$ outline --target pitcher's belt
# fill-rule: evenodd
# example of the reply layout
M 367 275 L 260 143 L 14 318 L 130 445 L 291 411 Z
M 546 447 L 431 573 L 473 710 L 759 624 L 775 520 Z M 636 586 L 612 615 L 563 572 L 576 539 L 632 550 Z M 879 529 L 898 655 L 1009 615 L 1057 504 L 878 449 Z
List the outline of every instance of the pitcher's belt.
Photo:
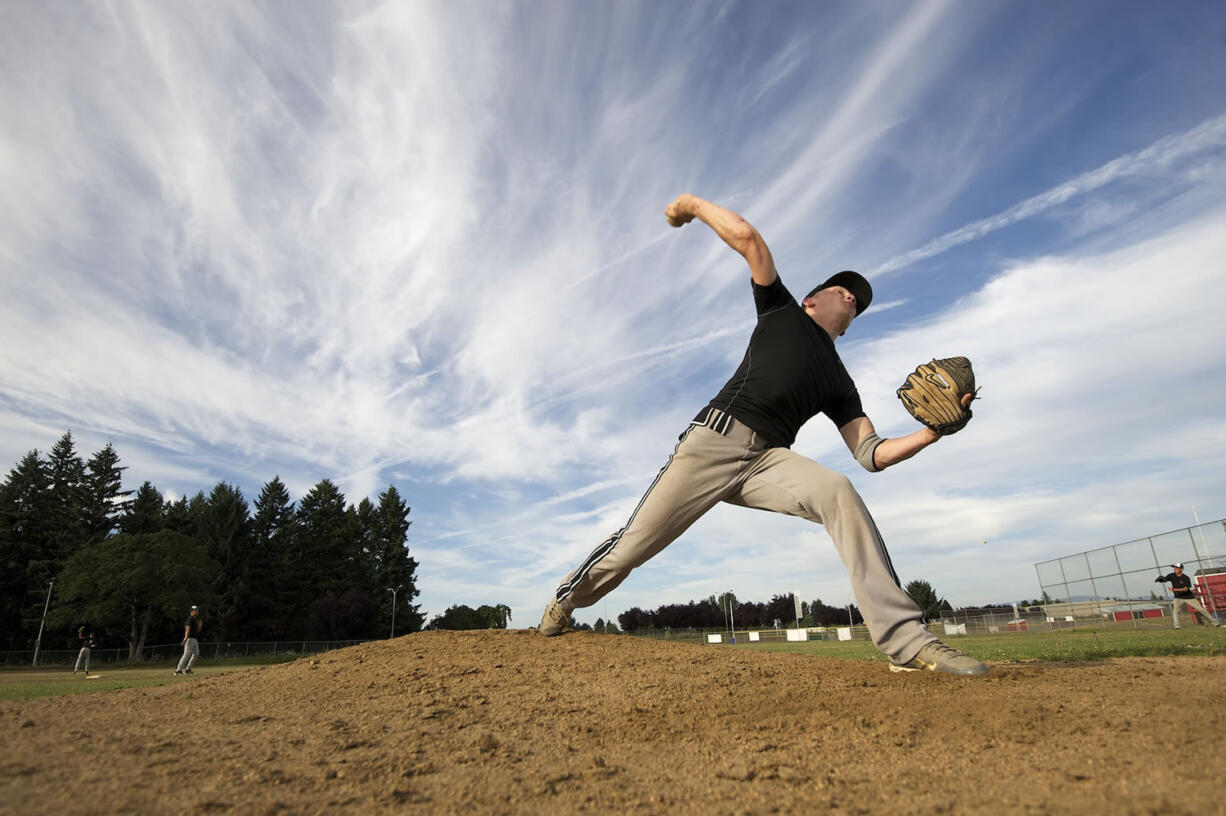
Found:
M 742 423 L 738 422 L 731 414 L 709 405 L 700 410 L 690 424 L 706 427 L 724 436 L 728 436 L 733 429 L 739 426 L 747 431 L 752 431 Z

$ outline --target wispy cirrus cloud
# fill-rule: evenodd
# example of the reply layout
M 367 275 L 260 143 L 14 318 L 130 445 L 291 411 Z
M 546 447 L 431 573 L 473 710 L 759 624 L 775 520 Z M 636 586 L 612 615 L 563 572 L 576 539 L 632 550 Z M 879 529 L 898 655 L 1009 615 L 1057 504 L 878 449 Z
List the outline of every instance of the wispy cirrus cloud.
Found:
M 1196 455 L 1159 456 L 1190 445 L 1153 416 L 1108 406 L 1113 352 L 1145 337 L 1137 357 L 1176 338 L 1201 371 L 1220 364 L 1202 304 L 1218 296 L 1212 282 L 1182 271 L 1171 284 L 1199 294 L 1194 308 L 1147 312 L 1124 295 L 1166 264 L 1213 265 L 1213 227 L 1202 214 L 1221 211 L 1221 95 L 1188 77 L 1221 75 L 1222 51 L 1193 7 L 1180 22 L 1138 3 L 1122 14 L 1091 5 L 1049 10 L 927 2 L 906 7 L 802 5 L 766 14 L 755 5 L 458 3 L 268 6 L 10 3 L 0 15 L 0 107 L 10 112 L 0 133 L 0 448 L 11 463 L 70 427 L 86 451 L 114 441 L 135 479 L 184 495 L 229 479 L 251 496 L 275 473 L 300 497 L 318 478 L 333 478 L 355 502 L 394 481 L 414 508 L 413 545 L 427 609 L 503 600 L 526 607 L 626 517 L 689 418 L 719 387 L 741 357 L 754 318 L 745 264 L 702 225 L 668 229 L 662 209 L 678 192 L 697 192 L 743 211 L 765 234 L 793 291 L 838 268 L 876 269 L 878 302 L 841 345 L 874 419 L 890 433 L 908 428 L 892 399 L 897 380 L 923 356 L 954 350 L 984 361 L 985 402 L 972 430 L 892 473 L 858 478 L 902 560 L 991 593 L 1034 594 L 1011 583 L 1030 557 L 1113 518 L 1123 527 L 1167 523 L 1161 510 L 1132 511 L 1143 476 L 1061 481 L 1115 434 L 1128 435 L 1132 459 L 1105 457 L 1195 494 Z M 837 603 L 848 590 L 822 531 L 788 519 L 721 507 L 618 592 L 609 612 L 721 588 L 734 574 L 740 596 L 761 596 L 792 580 Z M 1007 566 L 968 577 L 970 544 L 907 520 L 937 502 L 965 529 L 1010 542 Z M 819 418 L 801 433 L 804 453 L 854 470 L 838 436 Z M 1059 429 L 1044 435 L 1021 407 L 1054 389 L 1067 393 Z M 951 453 L 975 445 L 973 496 L 941 481 Z M 1191 375 L 1198 434 L 1219 439 L 1202 406 L 1221 403 L 1212 378 Z M 1067 310 L 1050 288 L 1099 304 L 1084 314 Z M 1155 142 L 1153 121 L 1190 123 Z M 931 486 L 921 497 L 898 486 L 921 479 Z M 1004 381 L 1019 387 L 1008 401 L 992 394 Z M 924 261 L 926 276 L 895 274 Z
M 936 238 L 920 247 L 889 259 L 875 269 L 872 274 L 878 276 L 893 272 L 1029 218 L 1037 216 L 1077 197 L 1084 196 L 1122 179 L 1140 176 L 1152 177 L 1170 169 L 1178 162 L 1192 157 L 1205 158 L 1221 163 L 1223 150 L 1226 146 L 1226 114 L 1206 121 L 1186 132 L 1168 135 L 1139 151 L 1115 158 L 1100 166 L 1041 193 L 1026 199 L 995 215 L 978 220 Z

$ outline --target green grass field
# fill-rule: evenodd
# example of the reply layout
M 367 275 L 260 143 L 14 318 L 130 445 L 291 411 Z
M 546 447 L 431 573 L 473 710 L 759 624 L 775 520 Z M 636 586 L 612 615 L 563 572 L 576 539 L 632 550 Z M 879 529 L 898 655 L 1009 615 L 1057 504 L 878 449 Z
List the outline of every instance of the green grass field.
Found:
M 88 676 L 81 673 L 74 674 L 70 668 L 57 668 L 49 670 L 11 669 L 0 670 L 0 701 L 24 700 L 42 697 L 98 692 L 126 688 L 193 683 L 202 678 L 264 665 L 288 662 L 299 655 L 291 655 L 279 658 L 271 655 L 260 659 L 203 661 L 197 664 L 192 676 L 175 676 L 173 672 L 177 661 L 172 662 L 131 666 L 122 663 L 97 665 L 93 666 Z
M 943 640 L 977 659 L 998 663 L 1061 662 L 1090 661 L 1129 656 L 1218 656 L 1226 654 L 1226 628 L 1186 627 L 1177 631 L 1172 629 L 1066 630 L 1036 633 L 1015 633 L 950 637 Z M 0 700 L 23 700 L 42 697 L 171 684 L 189 684 L 207 676 L 289 661 L 299 658 L 293 654 L 241 660 L 211 660 L 198 663 L 193 677 L 173 676 L 174 662 L 129 667 L 124 664 L 100 665 L 87 677 L 63 667 L 52 670 L 0 669 Z M 709 647 L 779 652 L 796 652 L 822 657 L 882 661 L 886 659 L 867 640 L 747 643 L 743 632 L 737 643 Z M 674 642 L 699 642 L 677 638 Z
M 1035 633 L 1011 633 L 946 637 L 942 641 L 976 658 L 988 662 L 1087 661 L 1130 656 L 1212 656 L 1226 654 L 1226 628 L 1186 627 L 1178 631 L 1171 629 L 1069 630 Z M 869 641 L 833 641 L 742 643 L 739 638 L 735 648 L 785 652 L 798 652 L 830 657 L 885 661 Z

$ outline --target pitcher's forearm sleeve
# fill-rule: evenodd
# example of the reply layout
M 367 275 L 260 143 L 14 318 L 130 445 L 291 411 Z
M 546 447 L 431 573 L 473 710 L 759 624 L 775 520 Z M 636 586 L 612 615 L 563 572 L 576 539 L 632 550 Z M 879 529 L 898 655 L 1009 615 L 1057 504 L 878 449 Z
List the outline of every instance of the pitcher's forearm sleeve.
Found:
M 877 433 L 873 432 L 860 441 L 855 450 L 854 455 L 857 461 L 869 472 L 877 472 L 881 469 L 876 466 L 874 457 L 876 448 L 881 444 L 882 440 Z

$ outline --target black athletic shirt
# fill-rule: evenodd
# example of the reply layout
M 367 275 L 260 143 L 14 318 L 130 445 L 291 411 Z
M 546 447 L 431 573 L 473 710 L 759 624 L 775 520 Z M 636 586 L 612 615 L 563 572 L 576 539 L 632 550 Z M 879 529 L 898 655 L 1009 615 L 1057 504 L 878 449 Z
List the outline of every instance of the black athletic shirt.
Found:
M 865 416 L 855 384 L 845 369 L 828 334 L 802 309 L 777 277 L 769 287 L 752 283 L 758 319 L 743 360 L 730 380 L 709 404 L 728 413 L 753 430 L 775 447 L 791 447 L 802 424 L 818 413 L 825 413 L 838 428 L 858 417 Z
M 196 617 L 189 616 L 185 623 L 185 631 L 190 632 L 189 637 L 198 639 L 200 630 L 200 620 Z
M 1165 576 L 1172 586 L 1174 598 L 1195 598 L 1196 596 L 1191 587 L 1191 578 L 1186 574 L 1180 575 L 1173 572 Z

